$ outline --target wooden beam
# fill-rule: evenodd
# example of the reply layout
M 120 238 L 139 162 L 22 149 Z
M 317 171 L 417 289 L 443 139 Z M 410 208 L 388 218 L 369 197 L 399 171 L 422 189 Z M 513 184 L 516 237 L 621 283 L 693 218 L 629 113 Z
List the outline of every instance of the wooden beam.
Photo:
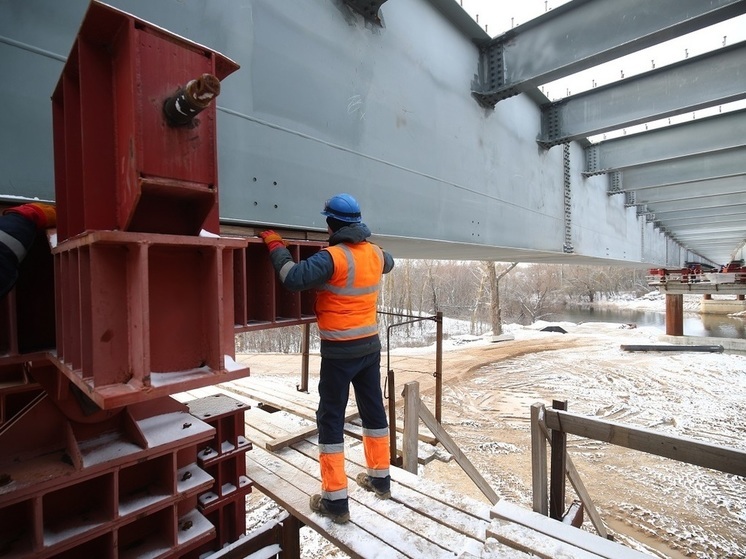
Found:
M 533 510 L 538 513 L 547 517 L 548 513 L 547 466 L 547 452 L 545 435 L 546 430 L 542 429 L 544 420 L 544 404 L 536 403 L 531 406 L 531 454 L 532 476 Z
M 599 556 L 611 559 L 651 559 L 650 555 L 632 549 L 593 534 L 562 523 L 503 500 L 493 507 L 491 514 L 495 518 L 506 520 L 536 531 L 544 535 L 544 540 L 549 538 L 563 542 Z
M 724 472 L 746 477 L 746 452 L 731 448 L 697 441 L 692 439 L 667 436 L 651 430 L 626 426 L 621 424 L 594 419 L 564 411 L 546 410 L 545 419 L 547 427 L 567 433 L 673 459 L 681 462 L 709 468 Z
M 462 468 L 493 505 L 498 502 L 499 498 L 493 489 L 463 453 L 459 447 L 437 421 L 430 411 L 424 406 L 419 406 L 420 417 L 425 424 L 438 439 L 445 448 L 451 453 Z
M 272 441 L 268 441 L 265 445 L 266 450 L 273 452 L 294 444 L 299 442 L 318 433 L 318 427 L 314 426 L 309 426 L 309 427 L 300 431 L 276 438 Z M 345 424 L 349 423 L 354 420 L 359 418 L 359 412 L 356 412 L 345 417 Z
M 410 382 L 405 384 L 403 391 L 404 403 L 404 426 L 402 450 L 403 460 L 403 467 L 405 470 L 416 474 L 418 469 L 418 431 L 420 402 L 419 395 L 419 382 Z
M 487 536 L 495 539 L 506 546 L 541 559 L 555 559 L 559 556 L 563 559 L 602 559 L 597 555 L 558 540 L 549 538 L 539 532 L 512 522 L 498 519 L 493 522 L 487 532 Z

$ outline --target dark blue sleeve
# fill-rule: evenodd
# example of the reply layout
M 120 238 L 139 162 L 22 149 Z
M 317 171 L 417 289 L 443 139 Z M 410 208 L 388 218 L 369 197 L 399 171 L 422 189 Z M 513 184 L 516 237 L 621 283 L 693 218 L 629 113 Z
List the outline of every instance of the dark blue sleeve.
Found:
M 37 232 L 36 225 L 30 220 L 20 214 L 8 213 L 0 217 L 0 296 L 5 295 L 14 285 L 18 276 L 18 266 L 33 243 Z
M 270 256 L 274 267 L 278 274 L 283 285 L 289 290 L 298 291 L 321 287 L 331 279 L 334 270 L 333 259 L 327 250 L 321 250 L 308 258 L 297 263 L 294 262 L 288 249 L 282 248 L 271 251 Z
M 383 252 L 384 260 L 383 273 L 385 274 L 390 272 L 394 267 L 394 259 L 391 254 L 385 251 L 381 251 Z

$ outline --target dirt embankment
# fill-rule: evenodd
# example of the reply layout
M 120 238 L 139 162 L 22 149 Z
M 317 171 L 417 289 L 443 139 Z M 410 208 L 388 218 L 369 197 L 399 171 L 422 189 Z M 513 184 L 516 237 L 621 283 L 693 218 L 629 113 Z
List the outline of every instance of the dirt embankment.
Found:
M 500 496 L 530 508 L 532 501 L 531 486 L 530 405 L 538 401 L 550 405 L 553 399 L 568 400 L 571 411 L 606 420 L 655 430 L 665 434 L 746 450 L 742 435 L 746 427 L 746 419 L 739 412 L 746 387 L 746 358 L 720 354 L 664 353 L 636 354 L 620 351 L 620 343 L 640 343 L 634 332 L 594 330 L 590 327 L 579 335 L 561 334 L 450 351 L 444 354 L 443 425 Z M 741 528 L 746 520 L 746 479 L 578 437 L 569 437 L 568 452 L 610 532 L 626 544 L 666 558 L 737 558 L 746 547 L 746 536 Z M 433 462 L 424 467 L 421 475 L 455 487 L 476 498 L 486 499 L 455 462 Z M 431 410 L 434 404 L 434 379 L 403 371 L 422 384 L 423 399 Z M 433 355 L 417 355 L 414 361 L 392 360 L 392 368 L 419 370 Z M 568 482 L 568 502 L 576 497 Z M 586 517 L 585 527 L 593 530 Z

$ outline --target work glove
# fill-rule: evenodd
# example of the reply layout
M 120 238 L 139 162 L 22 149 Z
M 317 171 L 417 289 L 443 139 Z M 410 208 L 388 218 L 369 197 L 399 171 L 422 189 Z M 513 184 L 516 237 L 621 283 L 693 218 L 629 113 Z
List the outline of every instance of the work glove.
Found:
M 271 230 L 267 230 L 260 233 L 260 235 L 267 246 L 270 252 L 272 252 L 277 249 L 287 247 L 288 243 L 282 239 L 280 235 L 275 232 Z
M 3 213 L 15 213 L 23 216 L 30 220 L 36 225 L 37 229 L 41 229 L 52 228 L 56 226 L 56 207 L 51 205 L 40 203 L 30 203 L 6 209 Z

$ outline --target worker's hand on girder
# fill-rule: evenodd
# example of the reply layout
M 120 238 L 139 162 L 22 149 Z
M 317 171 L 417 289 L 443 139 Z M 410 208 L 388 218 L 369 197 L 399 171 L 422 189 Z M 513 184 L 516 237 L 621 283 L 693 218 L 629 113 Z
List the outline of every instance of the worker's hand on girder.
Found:
M 52 228 L 56 226 L 56 208 L 52 205 L 40 203 L 30 203 L 6 209 L 3 213 L 15 213 L 23 216 L 30 220 L 36 225 L 38 229 Z
M 272 252 L 277 249 L 287 247 L 288 243 L 282 239 L 280 235 L 275 232 L 271 230 L 267 230 L 260 233 L 260 235 L 267 246 L 270 252 Z

